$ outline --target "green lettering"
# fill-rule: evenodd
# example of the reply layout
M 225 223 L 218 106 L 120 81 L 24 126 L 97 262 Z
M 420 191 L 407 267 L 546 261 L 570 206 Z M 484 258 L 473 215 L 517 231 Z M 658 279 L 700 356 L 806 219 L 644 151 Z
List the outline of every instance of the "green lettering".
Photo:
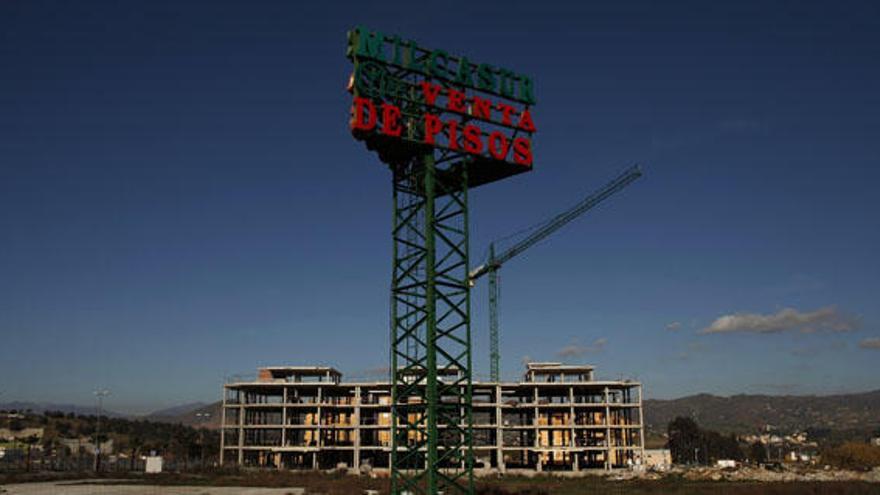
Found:
M 401 38 L 396 34 L 393 39 L 394 50 L 393 62 L 398 65 L 402 65 L 402 53 L 401 46 L 402 42 Z
M 519 75 L 519 82 L 520 80 L 519 89 L 519 99 L 526 102 L 530 104 L 534 104 L 535 102 L 533 83 L 532 79 L 530 77 L 523 75 Z
M 385 61 L 384 44 L 384 35 L 378 31 L 369 31 L 362 27 L 356 27 L 357 37 L 357 56 L 372 58 Z
M 458 70 L 457 75 L 455 81 L 459 84 L 467 86 L 473 86 L 472 75 L 472 65 L 466 57 L 461 57 L 458 66 Z
M 406 68 L 415 71 L 424 73 L 425 71 L 424 67 L 417 57 L 417 44 L 413 41 L 408 41 L 406 53 L 407 53 L 406 64 Z
M 480 64 L 477 69 L 477 87 L 482 90 L 487 91 L 494 91 L 496 82 L 492 67 L 487 64 Z
M 499 83 L 499 89 L 502 96 L 509 98 L 514 98 L 514 78 L 515 74 L 507 69 L 500 68 L 498 72 L 500 76 Z
M 444 77 L 447 75 L 446 66 L 448 59 L 448 54 L 442 50 L 436 50 L 430 53 L 428 60 L 428 67 L 431 74 L 435 77 Z M 443 64 L 439 66 L 438 62 L 439 58 L 443 60 Z

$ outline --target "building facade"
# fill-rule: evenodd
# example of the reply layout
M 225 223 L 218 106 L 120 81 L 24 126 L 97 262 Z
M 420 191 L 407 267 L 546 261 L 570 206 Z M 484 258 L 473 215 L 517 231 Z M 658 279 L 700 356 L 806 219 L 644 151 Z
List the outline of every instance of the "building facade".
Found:
M 474 382 L 472 388 L 474 454 L 477 472 L 559 471 L 576 472 L 618 469 L 644 463 L 644 440 L 641 384 L 628 380 L 610 381 L 594 380 L 592 367 L 562 365 L 558 363 L 530 363 L 521 382 L 500 383 Z M 343 382 L 341 373 L 328 367 L 267 367 L 259 370 L 256 380 L 224 384 L 221 425 L 221 463 L 284 469 L 332 469 L 342 467 L 357 470 L 385 470 L 389 467 L 391 446 L 391 388 L 389 382 Z

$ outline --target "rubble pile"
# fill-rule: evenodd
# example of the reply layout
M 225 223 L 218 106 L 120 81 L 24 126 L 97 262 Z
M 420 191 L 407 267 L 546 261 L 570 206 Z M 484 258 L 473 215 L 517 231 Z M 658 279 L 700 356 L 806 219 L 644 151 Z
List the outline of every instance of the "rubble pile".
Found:
M 757 467 L 743 466 L 735 468 L 701 467 L 674 467 L 662 472 L 653 471 L 618 473 L 611 475 L 609 479 L 620 480 L 637 479 L 656 480 L 668 477 L 679 477 L 691 481 L 770 482 L 811 482 L 859 481 L 880 483 L 880 467 L 866 472 L 825 468 L 809 467 L 794 467 L 784 466 L 777 469 L 769 469 Z

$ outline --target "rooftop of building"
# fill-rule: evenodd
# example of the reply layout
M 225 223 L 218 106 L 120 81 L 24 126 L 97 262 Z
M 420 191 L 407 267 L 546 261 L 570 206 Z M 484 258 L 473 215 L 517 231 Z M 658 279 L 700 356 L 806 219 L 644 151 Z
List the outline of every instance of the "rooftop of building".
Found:
M 530 362 L 526 364 L 526 370 L 522 380 L 525 382 L 537 382 L 548 383 L 572 381 L 579 382 L 590 382 L 594 381 L 593 376 L 594 367 L 587 365 L 568 365 L 558 362 Z
M 334 368 L 330 367 L 316 366 L 268 366 L 259 368 L 257 377 L 257 381 L 262 382 L 300 382 L 304 381 L 325 382 L 332 382 L 336 383 L 340 381 L 342 377 L 342 373 Z
M 338 370 L 332 367 L 318 366 L 268 366 L 259 368 L 261 370 L 266 370 L 275 373 L 283 373 L 287 372 L 294 373 L 301 375 L 316 376 L 324 375 L 328 373 L 338 375 L 343 374 Z
M 636 381 L 626 379 L 608 380 L 596 380 L 594 376 L 595 367 L 591 365 L 575 365 L 556 362 L 531 362 L 525 364 L 525 371 L 520 381 L 502 381 L 501 384 L 509 385 L 535 383 L 543 385 L 550 384 L 594 383 L 637 385 Z M 231 379 L 229 384 L 258 384 L 289 383 L 318 384 L 325 383 L 342 384 L 343 373 L 335 368 L 327 366 L 265 366 L 258 369 L 256 379 Z M 343 382 L 345 385 L 384 386 L 388 384 L 388 379 L 378 379 L 380 380 Z M 449 380 L 460 376 L 458 368 L 438 370 L 438 378 Z M 489 386 L 497 383 L 474 379 L 473 386 Z
M 584 372 L 593 371 L 596 367 L 589 365 L 569 365 L 558 362 L 528 362 L 525 369 L 549 373 L 556 372 L 575 372 L 579 371 Z

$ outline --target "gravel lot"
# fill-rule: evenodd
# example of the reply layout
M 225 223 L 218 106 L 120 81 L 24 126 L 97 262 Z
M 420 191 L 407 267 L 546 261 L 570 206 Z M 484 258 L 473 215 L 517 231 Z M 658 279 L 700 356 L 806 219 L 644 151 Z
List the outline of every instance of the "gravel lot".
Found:
M 233 487 L 179 486 L 133 485 L 109 485 L 104 481 L 97 481 L 93 484 L 85 484 L 81 481 L 75 482 L 57 482 L 16 484 L 0 486 L 0 494 L 7 495 L 169 495 L 285 495 L 295 493 L 291 488 L 255 488 Z

